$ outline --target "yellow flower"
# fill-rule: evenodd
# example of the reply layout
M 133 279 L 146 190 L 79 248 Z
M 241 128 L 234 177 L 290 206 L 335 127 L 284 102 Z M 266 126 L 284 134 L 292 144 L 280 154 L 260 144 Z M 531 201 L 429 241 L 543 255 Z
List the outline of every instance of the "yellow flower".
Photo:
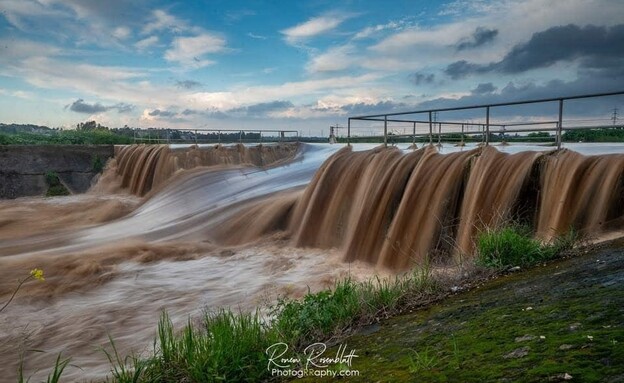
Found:
M 30 275 L 34 278 L 40 281 L 45 281 L 45 279 L 43 275 L 43 270 L 37 268 L 30 270 Z

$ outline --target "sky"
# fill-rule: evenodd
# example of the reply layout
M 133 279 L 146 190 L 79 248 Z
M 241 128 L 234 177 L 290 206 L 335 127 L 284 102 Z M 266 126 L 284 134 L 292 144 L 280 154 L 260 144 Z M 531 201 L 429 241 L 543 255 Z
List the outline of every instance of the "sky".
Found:
M 620 0 L 474 0 L 436 1 L 432 0 L 340 1 L 217 0 L 172 2 L 144 0 L 0 0 L 0 122 L 41 124 L 53 127 L 73 127 L 79 122 L 94 120 L 109 127 L 249 129 L 291 129 L 314 134 L 328 131 L 329 124 L 345 124 L 349 116 L 365 114 L 624 90 L 624 3 Z M 577 116 L 609 119 L 614 107 L 624 107 L 621 97 L 577 107 Z M 545 105 L 530 118 L 549 118 L 548 113 L 556 114 L 556 106 Z M 492 118 L 518 119 L 521 113 L 503 110 Z M 447 115 L 446 119 L 478 118 L 470 115 Z

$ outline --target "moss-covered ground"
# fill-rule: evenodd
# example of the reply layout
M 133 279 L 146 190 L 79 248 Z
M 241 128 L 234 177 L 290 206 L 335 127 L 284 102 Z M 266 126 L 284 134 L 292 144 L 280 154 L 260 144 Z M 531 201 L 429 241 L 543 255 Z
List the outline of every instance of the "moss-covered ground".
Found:
M 600 382 L 624 382 L 624 249 L 624 243 L 619 244 L 582 256 L 553 263 L 499 278 L 468 292 L 460 293 L 424 310 L 393 318 L 342 341 L 348 350 L 355 349 L 358 357 L 353 359 L 351 368 L 360 371 L 360 377 L 344 379 L 350 381 L 375 382 L 542 382 L 547 381 Z M 337 351 L 337 346 L 327 352 L 328 356 Z

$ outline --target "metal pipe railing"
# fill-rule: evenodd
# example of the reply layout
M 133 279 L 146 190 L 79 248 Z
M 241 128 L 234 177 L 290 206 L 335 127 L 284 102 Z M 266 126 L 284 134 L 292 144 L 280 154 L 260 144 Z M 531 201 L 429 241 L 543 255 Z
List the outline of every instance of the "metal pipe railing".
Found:
M 479 123 L 475 124 L 463 122 L 449 121 L 435 121 L 438 125 L 438 142 L 442 135 L 442 124 L 451 127 L 460 126 L 463 140 L 465 128 L 476 125 L 482 129 L 483 141 L 486 146 L 490 143 L 490 134 L 547 131 L 554 131 L 557 147 L 561 148 L 563 131 L 574 129 L 585 129 L 593 127 L 564 126 L 564 101 L 569 100 L 576 100 L 620 95 L 624 95 L 624 91 L 608 92 L 560 97 L 526 100 L 486 104 L 419 110 L 357 116 L 348 118 L 348 128 L 347 143 L 350 144 L 351 138 L 352 120 L 384 122 L 384 146 L 388 141 L 388 123 L 412 123 L 413 144 L 415 144 L 416 128 L 416 123 L 429 124 L 429 145 L 433 144 L 433 114 L 440 112 L 461 111 L 477 109 L 485 109 L 485 124 Z M 554 121 L 539 121 L 504 123 L 496 123 L 491 121 L 491 108 L 544 103 L 558 102 L 558 119 Z M 428 120 L 388 118 L 396 116 L 404 116 L 424 113 L 428 115 Z M 547 125 L 555 124 L 555 128 L 507 129 L 509 127 L 531 127 Z M 609 128 L 617 127 L 613 124 Z M 456 133 L 450 131 L 446 133 Z

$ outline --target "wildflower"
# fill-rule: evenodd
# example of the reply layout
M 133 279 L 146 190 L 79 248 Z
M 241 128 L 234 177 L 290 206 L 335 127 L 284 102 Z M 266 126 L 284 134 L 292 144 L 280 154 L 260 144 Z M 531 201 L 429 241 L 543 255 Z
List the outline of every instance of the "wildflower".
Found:
M 37 268 L 30 270 L 30 276 L 40 281 L 45 281 L 45 279 L 43 275 L 43 270 L 38 268 Z

